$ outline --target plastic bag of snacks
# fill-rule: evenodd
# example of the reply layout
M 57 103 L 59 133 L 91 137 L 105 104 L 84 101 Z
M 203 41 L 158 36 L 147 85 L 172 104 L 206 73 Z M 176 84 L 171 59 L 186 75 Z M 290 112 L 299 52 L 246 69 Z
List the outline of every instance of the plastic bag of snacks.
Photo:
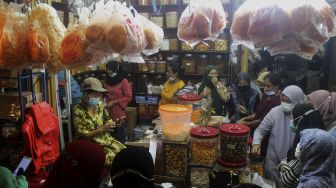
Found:
M 222 6 L 221 2 L 218 0 L 211 0 L 207 1 L 201 0 L 191 0 L 190 3 L 183 12 L 179 21 L 178 28 L 178 36 L 180 40 L 185 41 L 189 45 L 193 47 L 198 43 L 203 40 L 210 40 L 214 41 L 218 36 L 218 35 L 224 28 L 226 24 L 226 15 Z
M 30 28 L 28 34 L 28 47 L 30 59 L 31 60 L 33 64 L 37 64 L 39 65 L 44 64 L 49 60 L 50 56 L 49 41 L 47 36 L 41 28 L 39 22 L 37 20 L 30 24 Z
M 91 54 L 86 52 L 87 46 L 88 48 L 89 43 L 86 39 L 85 35 L 87 28 L 85 25 L 77 25 L 68 31 L 61 44 L 61 53 L 60 51 L 61 62 L 63 65 L 72 67 L 79 66 L 89 65 L 90 64 L 92 59 L 92 55 Z
M 60 70 L 65 69 L 65 67 L 61 65 L 60 60 L 60 49 L 61 43 L 66 31 L 65 27 L 58 17 L 57 12 L 54 8 L 47 4 L 40 3 L 36 7 L 31 10 L 30 15 L 30 21 L 33 22 L 38 19 L 39 23 L 40 23 L 41 29 L 47 36 L 49 41 L 50 57 L 48 62 L 47 63 L 47 67 L 49 71 L 56 72 Z
M 120 53 L 123 60 L 131 62 L 144 62 L 142 56 L 141 58 L 141 53 L 145 48 L 147 46 L 147 42 L 143 31 L 140 26 L 140 25 L 132 14 L 129 8 L 127 8 L 125 3 L 121 5 L 119 2 L 115 2 L 115 6 L 114 12 L 111 16 L 110 21 L 105 29 L 106 42 L 108 46 L 112 51 L 116 53 Z
M 29 28 L 28 21 L 28 16 L 21 12 L 22 5 L 14 3 L 10 3 L 7 8 L 6 17 L 6 21 L 4 25 L 2 39 L 1 37 L 0 52 L 0 59 L 2 60 L 4 68 L 12 70 L 18 70 L 26 68 L 28 60 L 27 36 Z
M 142 52 L 146 55 L 150 55 L 154 54 L 158 52 L 161 44 L 162 44 L 164 35 L 163 31 L 164 30 L 143 16 L 137 13 L 136 14 L 136 18 L 139 22 L 142 29 L 145 35 L 147 41 L 147 45 L 144 51 Z

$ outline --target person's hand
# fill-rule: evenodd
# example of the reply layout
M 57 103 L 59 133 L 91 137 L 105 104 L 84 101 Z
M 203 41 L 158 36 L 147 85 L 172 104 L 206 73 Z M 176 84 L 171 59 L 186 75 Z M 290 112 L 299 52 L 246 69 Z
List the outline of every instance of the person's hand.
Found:
M 241 113 L 242 114 L 248 114 L 248 110 L 243 106 L 241 105 L 237 105 L 237 111 Z
M 100 126 L 101 131 L 105 133 L 106 132 L 112 131 L 116 128 L 116 124 L 113 122 L 109 122 L 105 124 L 101 127 Z
M 108 104 L 109 107 L 111 107 L 118 103 L 118 100 L 112 100 L 114 101 L 110 101 Z
M 218 77 L 215 77 L 215 76 L 211 78 L 211 81 L 213 85 L 217 87 L 217 86 L 219 83 Z
M 202 93 L 203 96 L 206 97 L 211 95 L 211 90 L 209 88 L 205 87 Z
M 261 155 L 260 154 L 260 145 L 258 144 L 254 145 L 253 144 L 251 154 L 257 156 Z
M 247 123 L 244 119 L 243 117 L 242 120 L 241 118 L 238 122 L 237 120 L 237 124 L 240 124 L 247 125 Z

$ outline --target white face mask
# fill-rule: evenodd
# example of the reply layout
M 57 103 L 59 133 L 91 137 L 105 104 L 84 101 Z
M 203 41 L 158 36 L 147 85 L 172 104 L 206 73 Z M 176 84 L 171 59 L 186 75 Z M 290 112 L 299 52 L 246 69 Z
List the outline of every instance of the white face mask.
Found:
M 267 91 L 263 92 L 268 96 L 272 96 L 275 95 L 276 91 L 275 93 L 275 90 L 270 91 L 266 92 Z
M 176 77 L 175 76 L 171 76 L 169 79 L 170 83 L 171 82 L 175 81 Z
M 295 157 L 298 159 L 300 159 L 301 156 L 300 143 L 298 143 L 295 151 Z
M 294 105 L 291 103 L 289 103 L 281 102 L 281 108 L 282 108 L 284 112 L 289 113 L 294 109 Z

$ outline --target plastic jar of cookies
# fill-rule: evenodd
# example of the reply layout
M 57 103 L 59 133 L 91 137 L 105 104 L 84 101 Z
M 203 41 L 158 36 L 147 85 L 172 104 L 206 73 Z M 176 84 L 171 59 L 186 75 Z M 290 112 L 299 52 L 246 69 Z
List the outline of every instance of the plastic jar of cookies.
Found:
M 189 106 L 192 108 L 191 121 L 196 124 L 199 123 L 201 114 L 201 104 L 202 96 L 192 93 L 185 93 L 187 94 L 180 95 L 176 98 L 178 98 L 178 103 L 181 104 Z
M 212 165 L 216 162 L 217 158 L 217 153 L 218 143 L 219 133 L 218 129 L 210 127 L 195 127 L 190 130 L 191 142 L 191 146 L 192 162 L 196 164 L 205 165 Z
M 196 64 L 194 59 L 192 55 L 193 54 L 187 54 L 183 57 L 182 62 L 182 63 L 185 69 L 185 73 L 188 74 L 194 74 L 196 71 Z
M 157 25 L 162 28 L 164 26 L 164 22 L 163 15 L 157 14 L 153 14 L 152 16 L 151 14 L 150 20 Z
M 157 61 L 156 64 L 156 72 L 161 73 L 166 73 L 166 63 L 167 65 L 166 61 Z
M 166 27 L 171 28 L 176 28 L 178 25 L 178 12 L 172 11 L 174 12 L 166 12 Z
M 174 39 L 169 39 L 169 49 L 172 51 L 178 51 L 178 39 L 176 39 L 172 38 Z
M 148 67 L 148 71 L 154 73 L 155 71 L 155 69 L 156 65 L 154 64 L 156 64 L 155 61 L 148 61 L 147 65 Z
M 164 38 L 160 46 L 160 49 L 163 51 L 169 51 L 170 50 L 170 46 L 169 39 L 168 38 Z

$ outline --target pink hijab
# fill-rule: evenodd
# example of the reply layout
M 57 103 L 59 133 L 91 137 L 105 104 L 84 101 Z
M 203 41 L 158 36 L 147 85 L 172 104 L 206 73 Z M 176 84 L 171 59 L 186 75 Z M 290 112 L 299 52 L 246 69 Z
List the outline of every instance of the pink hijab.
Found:
M 336 121 L 336 92 L 331 92 L 324 90 L 317 90 L 308 95 L 308 99 L 317 109 L 321 114 L 322 116 L 327 130 L 331 128 L 332 127 L 330 127 L 333 122 Z

